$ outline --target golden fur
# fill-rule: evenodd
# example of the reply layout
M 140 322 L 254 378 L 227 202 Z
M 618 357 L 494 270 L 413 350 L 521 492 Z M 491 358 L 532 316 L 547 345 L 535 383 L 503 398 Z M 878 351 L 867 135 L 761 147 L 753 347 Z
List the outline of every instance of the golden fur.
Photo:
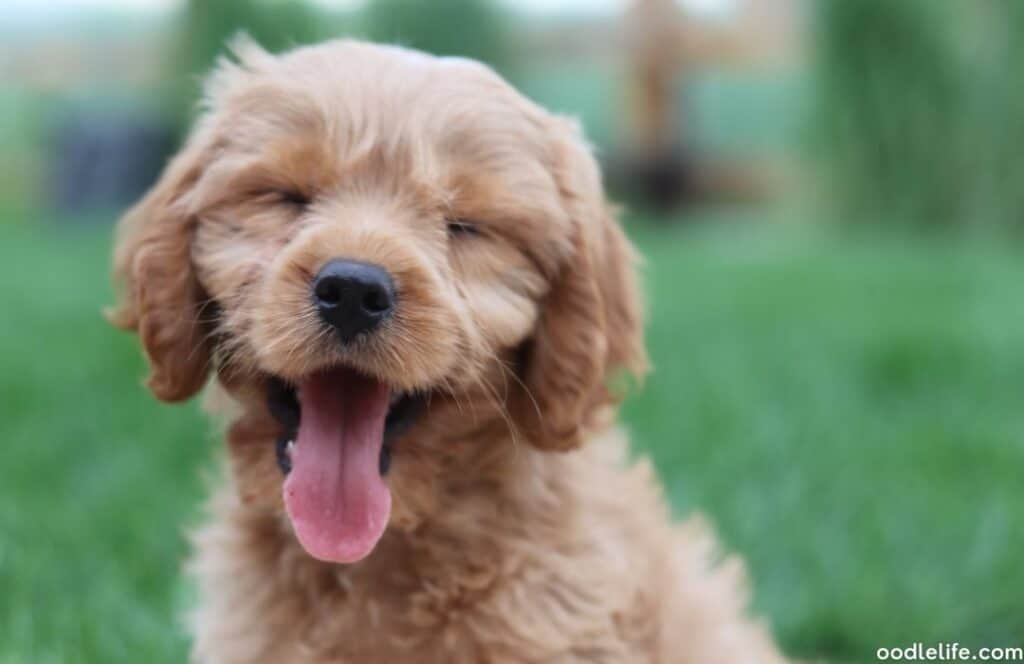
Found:
M 622 373 L 640 377 L 646 368 L 633 251 L 606 206 L 598 168 L 575 125 L 528 102 L 483 65 L 464 60 L 341 40 L 273 56 L 244 41 L 209 79 L 204 112 L 185 146 L 150 193 L 122 220 L 114 263 L 122 298 L 110 317 L 115 324 L 138 332 L 150 364 L 149 388 L 163 401 L 187 400 L 216 372 L 211 400 L 229 403 L 228 470 L 212 501 L 209 522 L 196 533 L 193 564 L 201 599 L 193 618 L 195 659 L 204 662 L 781 662 L 766 629 L 743 615 L 746 599 L 740 563 L 718 561 L 713 538 L 698 520 L 673 526 L 648 461 L 628 462 L 624 440 L 613 426 L 616 394 L 606 386 Z M 387 480 L 395 501 L 386 534 L 368 559 L 345 567 L 316 561 L 300 548 L 284 515 L 273 441 L 282 433 L 263 401 L 269 375 L 296 382 L 315 370 L 340 363 L 368 373 L 396 389 L 428 393 L 427 411 L 399 441 Z M 400 291 L 400 308 L 384 328 L 359 344 L 340 347 L 322 329 L 309 301 L 309 281 L 325 260 L 341 255 L 386 266 Z M 473 222 L 478 233 L 450 235 L 452 220 Z

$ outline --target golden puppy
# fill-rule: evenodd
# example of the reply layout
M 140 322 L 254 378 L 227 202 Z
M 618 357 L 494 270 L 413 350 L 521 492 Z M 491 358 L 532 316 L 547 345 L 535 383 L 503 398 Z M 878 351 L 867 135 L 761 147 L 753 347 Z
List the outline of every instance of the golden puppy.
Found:
M 194 619 L 195 659 L 206 662 L 781 662 L 766 630 L 747 619 L 740 564 L 716 564 L 715 542 L 697 522 L 673 527 L 648 462 L 627 463 L 622 437 L 613 429 L 615 394 L 607 386 L 620 372 L 640 376 L 646 367 L 632 249 L 606 207 L 598 168 L 574 124 L 530 103 L 484 66 L 462 59 L 438 58 L 398 48 L 340 40 L 275 57 L 244 41 L 209 79 L 204 116 L 158 183 L 121 223 L 114 264 L 123 297 L 111 316 L 117 326 L 138 331 L 152 370 L 147 385 L 163 401 L 187 400 L 216 373 L 212 398 L 231 414 L 228 476 L 212 500 L 210 521 L 195 536 L 194 570 L 201 597 Z

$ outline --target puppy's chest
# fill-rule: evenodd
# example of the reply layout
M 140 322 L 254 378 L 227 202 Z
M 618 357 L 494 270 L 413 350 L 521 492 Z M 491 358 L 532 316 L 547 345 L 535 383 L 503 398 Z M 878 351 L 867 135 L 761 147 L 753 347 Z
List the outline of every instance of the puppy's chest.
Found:
M 646 647 L 638 647 L 652 635 L 633 633 L 622 624 L 630 612 L 627 606 L 610 607 L 597 586 L 589 588 L 573 583 L 571 575 L 530 562 L 494 559 L 488 564 L 459 565 L 417 573 L 408 568 L 403 573 L 362 575 L 336 574 L 334 589 L 322 588 L 318 596 L 307 595 L 293 628 L 282 630 L 277 636 L 281 643 L 292 643 L 287 649 L 287 661 L 326 662 L 448 662 L 453 664 L 498 661 L 541 662 L 629 662 Z M 277 629 L 278 625 L 266 624 L 264 629 Z
M 317 654 L 309 661 L 478 662 L 488 646 L 492 630 L 501 630 L 501 611 L 493 606 L 494 599 L 504 593 L 501 565 L 493 560 L 491 564 L 453 565 L 443 569 L 419 570 L 415 564 L 382 565 L 374 570 L 361 573 L 336 572 L 333 589 L 323 588 L 319 596 L 307 596 L 302 624 L 306 627 L 304 636 L 297 645 L 296 653 Z

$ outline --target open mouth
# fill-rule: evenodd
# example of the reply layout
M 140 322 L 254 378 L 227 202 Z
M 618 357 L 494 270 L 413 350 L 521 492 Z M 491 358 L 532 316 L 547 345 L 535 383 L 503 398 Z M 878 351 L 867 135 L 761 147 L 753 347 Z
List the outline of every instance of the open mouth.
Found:
M 418 396 L 394 392 L 380 381 L 347 368 L 335 368 L 312 375 L 294 386 L 275 378 L 268 383 L 268 406 L 273 416 L 281 423 L 284 433 L 277 446 L 278 464 L 287 476 L 282 489 L 285 506 L 299 541 L 310 555 L 325 561 L 348 563 L 360 560 L 372 550 L 382 534 L 390 515 L 391 495 L 383 479 L 389 468 L 395 441 L 414 419 L 421 402 Z

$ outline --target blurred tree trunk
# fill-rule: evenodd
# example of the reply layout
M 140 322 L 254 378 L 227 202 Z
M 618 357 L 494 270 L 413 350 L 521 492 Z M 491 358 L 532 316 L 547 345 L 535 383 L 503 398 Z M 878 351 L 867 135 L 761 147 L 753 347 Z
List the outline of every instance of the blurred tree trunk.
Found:
M 902 219 L 934 225 L 950 225 L 961 215 L 965 186 L 972 179 L 965 162 L 966 151 L 976 149 L 965 143 L 965 92 L 954 40 L 955 6 L 946 0 L 821 0 L 817 5 L 816 77 L 813 122 L 814 147 L 831 196 L 849 217 L 861 219 Z
M 632 177 L 642 195 L 657 207 L 668 207 L 688 197 L 690 177 L 687 155 L 683 154 L 683 134 L 684 118 L 677 102 L 682 70 L 682 15 L 674 0 L 635 0 L 627 16 L 629 79 L 629 147 Z

